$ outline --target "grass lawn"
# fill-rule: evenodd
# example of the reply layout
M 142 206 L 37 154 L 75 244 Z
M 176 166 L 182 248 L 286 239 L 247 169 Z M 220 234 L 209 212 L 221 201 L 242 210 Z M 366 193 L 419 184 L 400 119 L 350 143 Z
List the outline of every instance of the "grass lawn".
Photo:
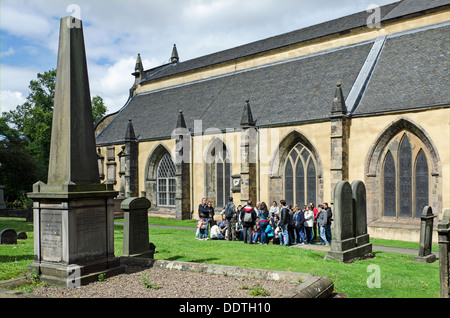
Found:
M 195 232 L 187 230 L 150 227 L 150 240 L 155 244 L 157 252 L 154 258 L 159 259 L 228 265 L 241 267 L 271 269 L 275 270 L 310 273 L 329 277 L 334 281 L 336 292 L 341 292 L 352 298 L 438 298 L 440 290 L 439 273 L 439 261 L 429 265 L 410 261 L 415 256 L 386 252 L 375 252 L 375 258 L 363 261 L 357 261 L 351 264 L 345 264 L 332 260 L 323 260 L 326 252 L 274 245 L 248 245 L 241 242 L 215 241 L 216 240 L 199 241 L 194 238 Z M 8 227 L 27 232 L 29 239 L 24 241 L 19 241 L 18 245 L 0 245 L 0 280 L 21 276 L 27 272 L 27 265 L 33 261 L 33 225 L 17 219 L 0 218 L 0 229 Z M 372 273 L 368 265 L 379 265 L 381 288 L 369 288 L 366 281 Z M 150 219 L 151 224 L 191 227 L 195 227 L 196 221 L 173 221 L 158 219 Z M 122 243 L 123 235 L 122 226 L 115 225 L 115 254 L 119 257 L 122 253 Z M 384 245 L 392 241 L 384 240 L 373 240 L 373 245 Z M 393 242 L 395 246 L 417 248 L 415 244 L 404 246 L 404 242 Z

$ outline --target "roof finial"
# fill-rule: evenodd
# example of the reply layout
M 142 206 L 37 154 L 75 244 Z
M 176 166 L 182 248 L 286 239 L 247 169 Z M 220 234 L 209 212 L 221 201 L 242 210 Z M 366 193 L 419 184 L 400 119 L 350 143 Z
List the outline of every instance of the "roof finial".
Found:
M 186 128 L 186 125 L 184 117 L 183 112 L 182 110 L 179 110 L 179 112 L 176 128 Z
M 256 123 L 253 119 L 253 118 L 250 106 L 250 101 L 248 100 L 246 100 L 246 104 L 243 111 L 240 125 L 244 127 L 255 126 L 256 124 Z
M 178 52 L 176 46 L 176 44 L 174 44 L 170 60 L 172 64 L 173 63 L 178 63 L 179 61 L 179 57 Z
M 133 125 L 132 123 L 132 119 L 130 117 L 128 123 L 126 132 L 125 137 L 125 141 L 136 141 L 136 138 Z
M 135 72 L 131 74 L 134 75 L 132 76 L 138 77 L 142 74 L 144 70 L 143 65 L 140 54 L 139 52 L 136 61 L 135 68 Z
M 335 96 L 333 102 L 333 106 L 331 112 L 333 114 L 345 114 L 347 113 L 347 109 L 341 86 L 341 81 L 336 84 Z

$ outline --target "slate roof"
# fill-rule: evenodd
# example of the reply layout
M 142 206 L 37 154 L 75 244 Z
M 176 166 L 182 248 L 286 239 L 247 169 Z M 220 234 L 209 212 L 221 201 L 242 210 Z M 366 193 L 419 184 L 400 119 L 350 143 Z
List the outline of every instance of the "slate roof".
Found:
M 393 37 L 387 39 L 370 80 L 359 105 L 354 115 L 396 110 L 403 110 L 436 105 L 450 104 L 450 26 L 446 25 L 441 27 Z
M 228 128 L 240 128 L 240 123 L 246 100 L 250 100 L 251 111 L 257 126 L 283 125 L 298 122 L 329 120 L 337 81 L 341 82 L 344 97 L 348 96 L 373 45 L 373 41 L 358 44 L 216 77 L 137 95 L 130 99 L 114 119 L 97 137 L 97 145 L 123 143 L 128 122 L 131 117 L 138 141 L 169 138 L 176 126 L 179 110 L 183 111 L 187 127 L 194 131 L 194 120 L 202 120 L 202 131 L 213 128 L 224 130 Z M 364 115 L 380 112 L 446 104 L 450 104 L 449 81 L 449 64 L 450 31 L 448 23 L 434 27 L 388 36 L 369 79 L 353 115 Z M 367 12 L 322 24 L 323 29 L 312 27 L 192 60 L 159 68 L 153 79 L 216 63 L 244 54 L 254 54 L 278 45 L 288 45 L 301 38 L 307 39 L 345 30 L 366 22 Z M 433 3 L 441 5 L 444 1 L 436 0 L 411 9 L 403 8 L 397 3 L 384 8 L 385 16 L 392 12 L 391 18 L 431 8 Z
M 362 44 L 310 57 L 239 72 L 234 74 L 137 95 L 128 104 L 97 138 L 98 144 L 119 142 L 123 140 L 129 117 L 131 118 L 138 139 L 143 140 L 155 138 L 169 137 L 175 127 L 179 110 L 183 110 L 187 127 L 193 129 L 195 120 L 202 119 L 202 131 L 213 128 L 224 130 L 228 128 L 239 128 L 246 100 L 250 100 L 251 110 L 258 126 L 297 121 L 328 119 L 337 82 L 342 82 L 344 95 L 348 94 L 373 43 Z
M 367 24 L 368 13 L 365 11 L 347 16 L 283 34 L 272 37 L 247 44 L 226 50 L 182 62 L 182 63 L 170 65 L 162 71 L 143 79 L 143 83 L 150 80 L 154 80 L 173 75 L 194 70 L 206 66 L 218 64 L 236 59 L 261 53 L 314 39 L 364 26 Z M 380 7 L 381 13 L 381 17 L 383 17 L 399 4 L 399 2 Z
M 421 12 L 427 10 L 436 8 L 450 4 L 450 0 L 403 0 L 396 6 L 387 14 L 382 18 L 382 21 L 392 19 L 410 14 Z

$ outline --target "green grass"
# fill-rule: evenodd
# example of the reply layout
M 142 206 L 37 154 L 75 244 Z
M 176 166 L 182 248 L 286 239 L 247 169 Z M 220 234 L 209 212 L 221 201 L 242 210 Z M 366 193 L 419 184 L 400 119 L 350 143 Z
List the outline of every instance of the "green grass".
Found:
M 149 231 L 150 239 L 155 245 L 157 252 L 154 258 L 169 260 L 216 264 L 244 267 L 308 273 L 330 277 L 333 281 L 336 292 L 341 292 L 352 298 L 439 298 L 440 285 L 439 280 L 439 262 L 428 264 L 414 262 L 410 260 L 415 256 L 387 252 L 375 251 L 375 258 L 362 261 L 357 261 L 351 264 L 345 264 L 332 260 L 324 260 L 325 252 L 275 245 L 250 245 L 239 242 L 218 241 L 214 240 L 201 241 L 194 239 L 195 231 L 178 229 L 158 228 L 151 227 Z M 33 225 L 23 220 L 0 218 L 0 229 L 7 228 L 12 228 L 18 231 L 25 231 L 30 239 L 21 241 L 16 245 L 0 245 L 0 281 L 26 274 L 28 265 L 33 261 Z M 368 272 L 368 265 L 378 265 L 380 269 L 381 288 L 369 289 L 366 282 L 372 272 Z M 151 219 L 150 223 L 154 224 L 187 227 L 195 227 L 196 221 L 179 221 L 159 219 Z M 116 256 L 122 255 L 123 226 L 117 225 L 114 230 L 115 238 L 114 246 Z M 398 247 L 418 248 L 418 244 L 385 240 L 371 240 L 373 245 L 392 245 Z
M 0 245 L 0 280 L 5 280 L 22 276 L 26 274 L 28 269 L 28 265 L 33 261 L 34 242 L 33 227 L 33 223 L 29 223 L 25 222 L 25 219 L 13 218 L 2 218 L 0 220 L 0 231 L 7 228 L 13 229 L 17 232 L 23 231 L 27 233 L 28 239 L 24 240 L 18 240 L 17 245 Z

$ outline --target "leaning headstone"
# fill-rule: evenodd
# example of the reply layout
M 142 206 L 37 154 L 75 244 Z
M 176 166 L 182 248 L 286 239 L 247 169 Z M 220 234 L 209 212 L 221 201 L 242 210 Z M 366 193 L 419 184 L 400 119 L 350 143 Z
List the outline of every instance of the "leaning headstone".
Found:
M 359 250 L 359 254 L 367 257 L 372 255 L 372 243 L 371 245 L 367 227 L 367 211 L 366 190 L 365 186 L 363 182 L 359 180 L 354 180 L 351 185 L 352 189 L 352 197 L 354 217 L 354 224 L 356 244 Z
M 413 261 L 429 263 L 433 263 L 436 259 L 436 255 L 432 251 L 432 244 L 433 224 L 433 220 L 436 216 L 434 215 L 430 206 L 425 206 L 422 212 L 421 219 L 420 237 L 419 246 L 419 252 L 418 256 L 414 257 Z
M 123 246 L 123 251 L 122 255 L 126 257 L 153 258 L 154 250 L 150 247 L 149 236 L 148 211 L 151 205 L 150 201 L 143 197 L 138 198 L 136 197 L 132 197 L 124 200 L 121 204 L 121 208 L 124 212 Z
M 334 216 L 333 239 L 330 250 L 325 257 L 327 259 L 335 259 L 344 262 L 352 262 L 358 259 L 362 259 L 373 256 L 372 251 L 372 246 L 369 242 L 369 237 L 367 233 L 366 198 L 365 185 L 360 181 L 356 181 L 351 185 L 346 181 L 341 181 L 336 184 L 334 191 Z
M 15 230 L 11 229 L 5 229 L 0 232 L 0 244 L 17 244 L 17 234 Z
M 439 254 L 440 282 L 440 298 L 450 298 L 450 287 L 449 289 L 450 281 L 450 218 L 450 210 L 445 210 L 442 221 L 438 225 L 438 232 Z
M 47 184 L 39 182 L 33 185 L 33 192 L 27 195 L 33 200 L 34 238 L 34 261 L 30 266 L 29 270 L 36 273 L 43 281 L 67 287 L 78 287 L 97 280 L 100 273 L 109 276 L 124 272 L 124 267 L 120 265 L 120 259 L 114 256 L 114 235 L 113 200 L 117 193 L 113 190 L 112 185 L 100 184 L 92 112 L 82 22 L 70 16 L 61 19 L 52 131 Z
M 1 185 L 0 186 L 0 209 L 6 209 L 6 205 L 4 199 L 4 190 L 5 186 Z

